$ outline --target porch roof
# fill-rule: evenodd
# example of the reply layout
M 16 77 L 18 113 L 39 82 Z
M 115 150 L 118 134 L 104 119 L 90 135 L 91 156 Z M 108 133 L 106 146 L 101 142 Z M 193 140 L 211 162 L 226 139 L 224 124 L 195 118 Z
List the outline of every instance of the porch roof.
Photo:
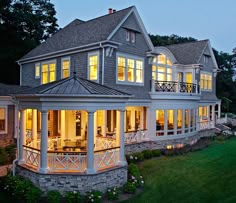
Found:
M 127 98 L 132 97 L 132 95 L 103 85 L 99 84 L 95 82 L 78 77 L 74 74 L 74 76 L 73 76 L 53 82 L 42 85 L 36 87 L 28 88 L 22 91 L 15 93 L 14 96 L 66 96 L 70 96 L 83 97 L 92 96 L 99 97 L 99 96 L 103 97 L 109 96 Z

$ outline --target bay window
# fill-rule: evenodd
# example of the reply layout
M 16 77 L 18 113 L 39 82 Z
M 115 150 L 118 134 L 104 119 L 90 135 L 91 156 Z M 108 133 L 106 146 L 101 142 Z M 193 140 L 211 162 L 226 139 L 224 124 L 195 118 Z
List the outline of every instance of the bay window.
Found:
M 143 76 L 144 77 L 143 59 L 132 56 L 127 56 L 119 55 L 117 58 L 117 82 L 120 83 L 139 84 L 143 84 L 144 82 Z

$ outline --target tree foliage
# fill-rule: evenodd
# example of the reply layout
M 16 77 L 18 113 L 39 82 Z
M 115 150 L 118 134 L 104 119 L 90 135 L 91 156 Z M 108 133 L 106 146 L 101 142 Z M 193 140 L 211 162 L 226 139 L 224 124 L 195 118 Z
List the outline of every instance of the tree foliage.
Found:
M 6 83 L 19 84 L 19 67 L 16 63 L 16 61 L 30 50 L 37 46 L 41 42 L 47 38 L 57 30 L 57 19 L 55 18 L 56 12 L 54 8 L 54 5 L 50 3 L 50 0 L 4 0 L 0 2 L 0 44 L 1 42 L 0 51 L 0 81 Z
M 197 39 L 190 37 L 183 37 L 173 34 L 169 36 L 166 35 L 166 36 L 155 35 L 149 34 L 151 40 L 154 46 L 163 46 L 175 44 L 188 42 L 197 41 Z

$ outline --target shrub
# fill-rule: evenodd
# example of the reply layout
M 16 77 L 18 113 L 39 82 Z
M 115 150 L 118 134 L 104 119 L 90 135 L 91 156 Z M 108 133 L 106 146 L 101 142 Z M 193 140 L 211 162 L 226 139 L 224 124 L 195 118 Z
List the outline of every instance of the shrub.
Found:
M 65 195 L 65 199 L 67 203 L 78 203 L 82 202 L 82 198 L 80 192 L 78 191 L 72 191 L 74 192 L 70 191 L 68 192 L 66 192 Z
M 95 190 L 93 191 L 87 192 L 86 196 L 85 199 L 86 197 L 86 202 L 89 203 L 98 203 L 102 202 L 102 192 Z
M 31 187 L 25 194 L 25 198 L 27 203 L 35 203 L 39 202 L 39 201 L 41 198 L 42 193 L 40 189 L 36 187 Z
M 128 169 L 129 176 L 133 176 L 138 177 L 140 176 L 139 168 L 138 170 L 137 164 L 136 166 L 134 163 L 130 163 L 132 164 L 129 164 Z
M 125 193 L 134 194 L 136 191 L 136 185 L 132 182 L 128 181 L 128 182 L 124 184 L 123 189 L 123 190 Z
M 142 152 L 145 159 L 149 159 L 153 157 L 153 154 L 151 150 L 146 150 L 142 151 Z
M 61 200 L 61 196 L 60 192 L 53 190 L 52 191 L 48 191 L 47 193 L 47 197 L 48 203 L 59 203 Z
M 115 186 L 114 188 L 109 188 L 107 191 L 107 196 L 108 200 L 118 200 L 119 198 L 119 192 L 120 194 L 119 188 L 118 190 Z
M 153 157 L 160 157 L 161 153 L 162 152 L 158 149 L 154 149 L 156 150 L 152 150 L 152 153 Z

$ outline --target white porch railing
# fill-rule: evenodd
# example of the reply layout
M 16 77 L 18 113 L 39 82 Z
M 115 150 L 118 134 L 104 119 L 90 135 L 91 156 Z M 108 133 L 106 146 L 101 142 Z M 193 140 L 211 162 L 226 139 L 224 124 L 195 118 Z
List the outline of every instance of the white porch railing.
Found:
M 215 127 L 214 122 L 215 121 L 203 121 L 198 123 L 199 127 L 199 130 L 213 129 Z
M 100 137 L 96 137 L 96 143 L 95 145 L 96 149 L 101 150 L 105 149 L 114 148 L 116 145 L 116 139 L 112 138 Z
M 227 116 L 224 117 L 220 118 L 217 118 L 216 120 L 216 124 L 226 124 L 227 122 Z
M 84 172 L 86 168 L 87 164 L 87 155 L 83 153 L 77 152 L 57 152 L 53 151 L 55 152 L 49 152 L 48 155 L 48 162 L 49 170 L 52 172 L 58 171 L 62 171 L 69 170 L 79 172 Z
M 119 147 L 114 148 L 105 150 L 96 151 L 94 155 L 94 164 L 95 170 L 99 170 L 104 169 L 118 165 L 119 159 L 119 153 L 120 151 Z
M 38 167 L 39 166 L 40 154 L 40 150 L 35 149 L 31 147 L 25 146 L 24 147 L 24 157 L 25 163 L 34 167 Z
M 128 144 L 140 142 L 148 140 L 146 132 L 146 130 L 137 130 L 139 131 L 126 132 L 125 135 L 125 144 Z

